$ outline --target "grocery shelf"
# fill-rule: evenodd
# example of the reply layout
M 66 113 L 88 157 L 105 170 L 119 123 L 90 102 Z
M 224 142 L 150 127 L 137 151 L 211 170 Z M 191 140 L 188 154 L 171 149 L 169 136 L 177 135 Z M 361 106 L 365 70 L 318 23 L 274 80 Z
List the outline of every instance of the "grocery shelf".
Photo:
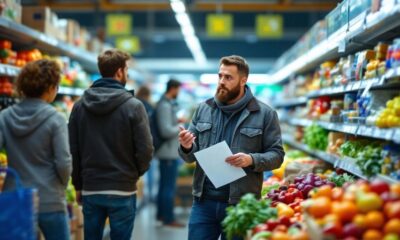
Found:
M 298 98 L 289 99 L 283 100 L 272 104 L 276 108 L 293 107 L 292 106 L 304 105 L 306 104 L 308 99 L 305 97 L 300 97 Z
M 287 120 L 286 122 L 291 125 L 300 126 L 306 127 L 311 125 L 314 123 L 328 130 L 333 131 L 341 132 L 349 134 L 362 136 L 379 139 L 391 141 L 398 143 L 400 143 L 400 128 L 392 128 L 386 129 L 380 128 L 373 126 L 369 126 L 356 124 L 344 123 L 334 123 L 319 121 L 314 121 L 306 119 L 290 118 L 286 118 Z
M 364 48 L 368 44 L 375 44 L 380 37 L 385 36 L 385 38 L 396 36 L 396 31 L 390 31 L 396 28 L 400 27 L 400 5 L 397 5 L 388 11 L 380 11 L 376 13 L 365 14 L 361 21 L 353 22 L 349 22 L 349 29 L 341 29 L 337 32 L 333 34 L 310 50 L 277 71 L 271 74 L 270 83 L 278 83 L 283 81 L 293 74 L 308 71 L 314 69 L 321 63 L 327 60 L 335 59 Z
M 77 88 L 73 88 L 69 87 L 60 86 L 58 92 L 58 94 L 72 95 L 77 96 L 82 96 L 84 92 L 84 89 Z
M 370 179 L 367 176 L 363 175 L 361 171 L 356 164 L 354 159 L 347 157 L 339 157 L 319 150 L 315 150 L 311 149 L 306 145 L 295 141 L 292 137 L 287 134 L 283 134 L 282 137 L 283 142 L 289 145 L 294 148 L 302 151 L 312 156 L 322 160 L 331 164 L 335 167 L 342 169 L 360 178 L 368 180 Z M 388 176 L 379 174 L 373 177 L 389 183 L 399 183 L 399 181 Z
M 10 65 L 4 64 L 0 64 L 0 75 L 3 76 L 8 76 L 12 77 L 17 76 L 20 70 L 20 68 Z
M 34 45 L 37 49 L 43 50 L 51 54 L 63 55 L 68 56 L 73 59 L 81 63 L 84 68 L 88 71 L 93 72 L 97 72 L 97 57 L 96 55 L 85 50 L 74 46 L 62 41 L 56 39 L 56 38 L 48 36 L 40 32 L 21 24 L 12 21 L 3 17 L 0 17 L 0 35 L 10 40 L 14 43 L 24 46 Z
M 367 88 L 371 89 L 389 86 L 391 85 L 387 85 L 388 80 L 395 78 L 400 77 L 400 67 L 395 69 L 391 69 L 386 72 L 382 77 L 365 80 L 351 82 L 345 85 L 325 88 L 311 92 L 306 96 L 309 98 L 314 98 L 322 96 L 334 95 L 343 94 L 347 92 L 357 91 L 362 90 Z
M 289 145 L 310 155 L 332 164 L 333 166 L 335 163 L 335 157 L 331 155 L 321 151 L 310 149 L 307 145 L 300 143 L 296 141 L 290 136 L 286 134 L 283 134 L 282 137 L 283 142 L 288 144 Z

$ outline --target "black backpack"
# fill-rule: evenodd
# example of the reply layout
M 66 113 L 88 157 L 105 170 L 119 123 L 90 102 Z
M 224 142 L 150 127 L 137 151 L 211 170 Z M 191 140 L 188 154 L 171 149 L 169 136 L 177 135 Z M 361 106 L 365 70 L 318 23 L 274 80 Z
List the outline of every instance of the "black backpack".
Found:
M 157 117 L 157 110 L 159 106 L 159 103 L 157 103 L 157 105 L 149 115 L 149 120 L 150 128 L 153 140 L 154 153 L 155 152 L 159 151 L 158 150 L 167 139 L 161 136 L 158 124 Z

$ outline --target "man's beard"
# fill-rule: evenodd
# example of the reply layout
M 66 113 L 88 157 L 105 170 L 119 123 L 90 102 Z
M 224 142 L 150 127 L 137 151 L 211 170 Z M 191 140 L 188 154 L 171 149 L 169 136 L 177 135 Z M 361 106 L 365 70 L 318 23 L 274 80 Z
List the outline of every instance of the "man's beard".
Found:
M 240 83 L 239 83 L 231 90 L 230 90 L 222 86 L 219 86 L 216 93 L 216 96 L 219 101 L 225 104 L 226 104 L 237 97 L 240 93 Z M 225 91 L 222 91 L 223 90 Z

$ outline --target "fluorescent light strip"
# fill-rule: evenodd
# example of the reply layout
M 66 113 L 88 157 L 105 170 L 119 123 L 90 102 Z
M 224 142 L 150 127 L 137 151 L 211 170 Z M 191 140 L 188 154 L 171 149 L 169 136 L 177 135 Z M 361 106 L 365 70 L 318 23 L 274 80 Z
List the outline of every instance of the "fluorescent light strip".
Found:
M 199 39 L 196 37 L 194 28 L 187 13 L 186 14 L 186 9 L 184 3 L 180 0 L 170 0 L 171 7 L 175 14 L 175 17 L 181 28 L 181 31 L 184 37 L 184 39 L 196 63 L 201 65 L 205 65 L 207 61 L 206 57 L 200 43 Z
M 183 2 L 179 1 L 171 1 L 171 7 L 175 13 L 183 13 L 186 11 L 185 4 L 184 6 Z

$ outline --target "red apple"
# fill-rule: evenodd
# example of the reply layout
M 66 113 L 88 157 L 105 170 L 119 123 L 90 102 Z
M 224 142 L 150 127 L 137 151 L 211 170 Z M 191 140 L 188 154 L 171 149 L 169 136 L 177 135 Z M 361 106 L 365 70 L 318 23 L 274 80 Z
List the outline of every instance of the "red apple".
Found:
M 390 191 L 390 187 L 388 183 L 382 181 L 377 179 L 376 179 L 372 181 L 369 186 L 370 187 L 370 191 L 377 193 L 379 195 L 385 192 L 389 192 Z

